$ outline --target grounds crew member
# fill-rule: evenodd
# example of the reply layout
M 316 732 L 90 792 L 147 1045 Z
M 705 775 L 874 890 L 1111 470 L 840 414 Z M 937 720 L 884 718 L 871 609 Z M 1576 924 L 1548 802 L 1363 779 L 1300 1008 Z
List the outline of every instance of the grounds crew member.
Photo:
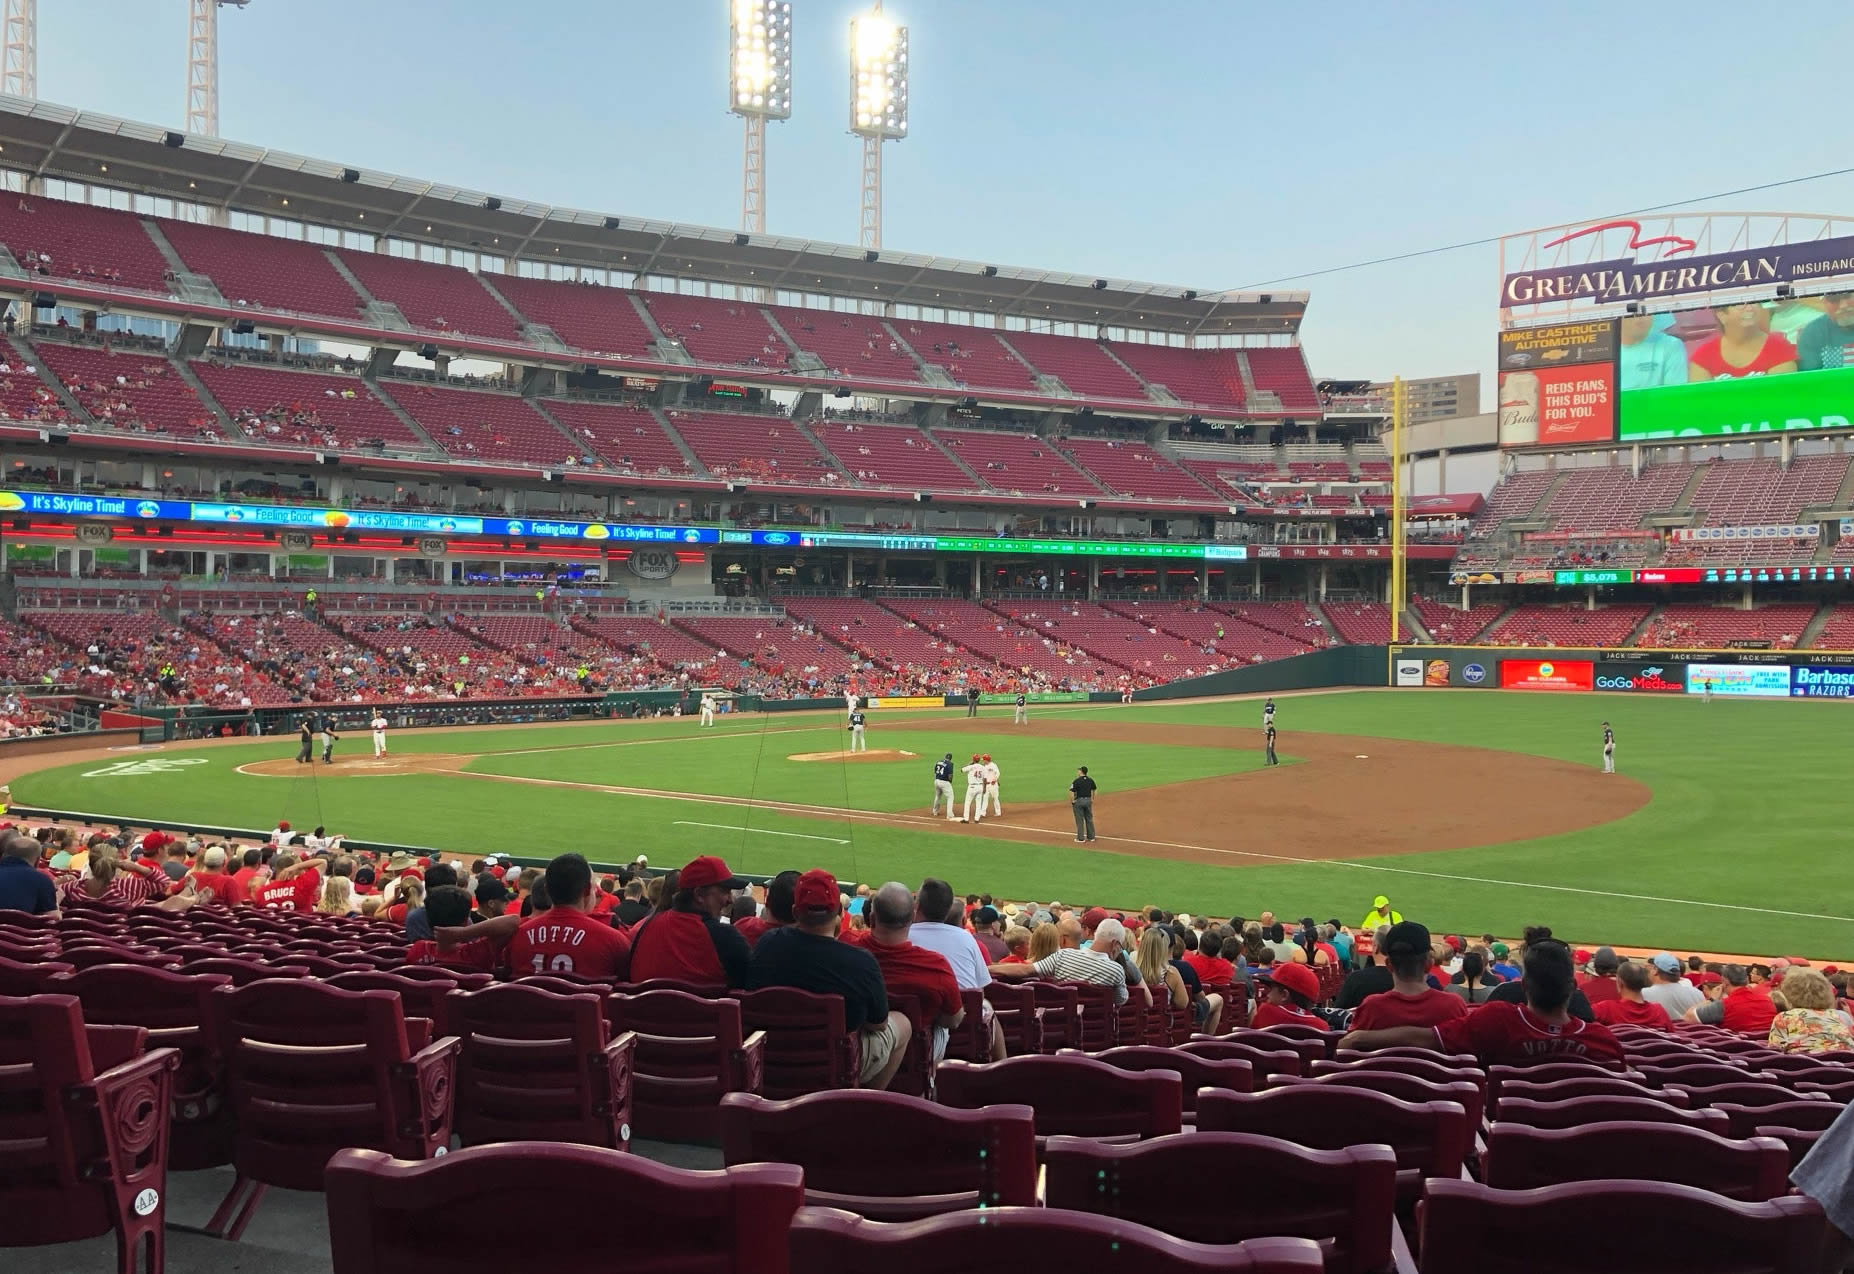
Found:
M 1390 901 L 1384 894 L 1373 898 L 1372 910 L 1367 913 L 1360 927 L 1368 933 L 1373 932 L 1381 925 L 1395 925 L 1403 922 L 1401 914 L 1391 909 Z
M 984 754 L 981 759 L 984 769 L 985 785 L 985 796 L 981 802 L 981 809 L 988 800 L 993 816 L 1002 817 L 1001 799 L 999 791 L 1000 769 L 989 754 Z
M 1271 719 L 1265 728 L 1265 765 L 1272 766 L 1279 764 L 1276 749 L 1277 731 Z
M 858 708 L 849 714 L 849 721 L 851 737 L 850 742 L 850 752 L 867 751 L 867 745 L 865 735 L 865 713 Z
M 1097 785 L 1089 776 L 1087 766 L 1080 766 L 1078 770 L 1078 776 L 1070 785 L 1072 811 L 1075 822 L 1077 843 L 1095 841 L 1095 828 L 1092 807 Z
M 982 820 L 985 800 L 984 766 L 979 754 L 973 754 L 971 762 L 962 769 L 966 780 L 963 821 L 974 822 Z
M 934 796 L 929 815 L 938 815 L 943 797 L 948 821 L 957 821 L 955 814 L 955 796 L 952 780 L 954 771 L 953 754 L 949 752 L 940 760 L 935 762 L 933 784 Z
M 1015 701 L 1014 724 L 1027 724 L 1027 695 L 1021 691 L 1016 696 Z

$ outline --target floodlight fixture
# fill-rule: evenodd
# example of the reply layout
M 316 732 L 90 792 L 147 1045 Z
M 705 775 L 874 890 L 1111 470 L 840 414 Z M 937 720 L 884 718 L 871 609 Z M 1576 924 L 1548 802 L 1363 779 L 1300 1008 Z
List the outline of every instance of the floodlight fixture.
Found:
M 882 165 L 882 142 L 906 138 L 908 127 L 909 61 L 908 29 L 885 15 L 879 0 L 871 10 L 851 20 L 850 131 L 863 140 L 863 168 L 860 207 L 860 245 L 867 251 L 881 248 Z
M 765 121 L 791 118 L 792 43 L 792 6 L 789 0 L 730 0 L 729 111 L 744 118 L 743 202 L 742 231 L 761 234 L 765 227 Z

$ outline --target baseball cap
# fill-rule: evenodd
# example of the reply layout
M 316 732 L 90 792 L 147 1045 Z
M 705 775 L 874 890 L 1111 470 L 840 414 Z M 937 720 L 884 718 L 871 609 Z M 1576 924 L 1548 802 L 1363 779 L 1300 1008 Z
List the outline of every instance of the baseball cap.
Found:
M 505 877 L 509 869 L 499 864 L 487 868 L 486 875 L 500 881 Z
M 1677 975 L 1681 972 L 1682 966 L 1678 958 L 1670 953 L 1662 952 L 1652 957 L 1651 962 L 1655 969 L 1665 974 Z
M 292 826 L 290 822 L 286 820 L 278 822 L 278 830 L 284 831 L 288 831 L 292 830 Z
M 475 897 L 478 902 L 507 902 L 510 897 L 507 887 L 500 878 L 486 876 L 478 879 L 475 891 Z
M 972 754 L 972 761 L 977 762 L 981 760 L 980 754 Z
M 725 885 L 733 889 L 743 888 L 747 882 L 733 875 L 723 860 L 714 856 L 700 856 L 693 860 L 682 869 L 678 881 L 679 888 L 691 890 L 712 885 Z
M 1837 965 L 1825 965 L 1821 971 L 1826 975 L 1831 975 L 1839 973 L 1841 971 Z
M 1383 895 L 1379 895 L 1373 898 L 1373 908 L 1381 910 L 1389 905 L 1389 898 Z
M 1097 906 L 1088 909 L 1082 916 L 1081 923 L 1085 929 L 1096 929 L 1109 915 L 1104 908 Z
M 985 762 L 990 762 L 992 759 L 991 754 L 983 754 L 981 759 Z
M 643 866 L 647 866 L 649 861 L 646 855 L 640 853 L 633 859 L 633 865 Z
M 972 922 L 977 925 L 988 925 L 996 922 L 1000 919 L 998 910 L 988 906 L 982 906 L 974 910 L 971 916 Z
M 1431 933 L 1422 923 L 1405 921 L 1392 926 L 1387 935 L 1381 949 L 1384 955 L 1429 953 L 1431 946 Z
M 1275 964 L 1256 971 L 1257 980 L 1274 981 L 1288 990 L 1305 998 L 1310 1002 L 1316 1002 L 1320 997 L 1319 979 L 1309 966 L 1295 963 Z
M 1579 948 L 1574 953 L 1574 960 L 1576 965 L 1580 967 L 1588 964 L 1593 959 L 1593 953 L 1587 949 Z
M 953 753 L 949 751 L 944 755 L 944 759 L 949 760 L 953 759 Z
M 1451 950 L 1458 953 L 1463 949 L 1464 944 L 1462 938 L 1456 935 L 1446 935 L 1444 940 Z
M 1592 957 L 1592 971 L 1598 974 L 1613 974 L 1620 966 L 1621 962 L 1617 954 L 1612 948 L 1605 946 L 1599 948 Z
M 840 891 L 837 881 L 831 873 L 822 869 L 814 869 L 801 874 L 794 888 L 793 907 L 801 909 L 835 909 L 840 903 Z
M 1506 943 L 1499 942 L 1495 942 L 1490 949 L 1492 953 L 1496 958 L 1503 959 L 1507 957 L 1509 953 L 1509 949 Z

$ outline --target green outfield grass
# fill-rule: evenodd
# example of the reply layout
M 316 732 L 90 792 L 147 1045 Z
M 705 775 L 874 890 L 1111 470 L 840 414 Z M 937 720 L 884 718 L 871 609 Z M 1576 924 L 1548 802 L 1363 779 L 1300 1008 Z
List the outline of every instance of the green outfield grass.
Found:
M 950 749 L 961 762 L 978 746 L 999 755 L 1006 802 L 1061 800 L 1078 761 L 1109 777 L 1101 813 L 1109 815 L 1111 791 L 1255 770 L 1257 754 L 1198 746 L 1064 740 L 1011 730 L 1007 708 L 987 710 L 998 730 L 978 736 L 935 729 L 960 713 L 873 714 L 869 743 L 920 755 L 888 764 L 793 763 L 786 755 L 842 747 L 837 717 L 749 717 L 700 733 L 691 720 L 396 733 L 395 751 L 472 755 L 469 770 L 532 779 L 790 802 L 820 809 L 816 815 L 443 775 L 260 778 L 235 773 L 241 763 L 294 755 L 294 740 L 123 756 L 202 759 L 204 763 L 153 775 L 84 777 L 100 763 L 58 767 L 14 781 L 15 801 L 151 821 L 196 821 L 268 829 L 279 818 L 381 840 L 542 857 L 571 847 L 608 862 L 645 852 L 659 865 L 710 850 L 752 874 L 819 864 L 861 881 L 941 875 L 961 891 L 1253 915 L 1263 909 L 1357 922 L 1374 893 L 1391 892 L 1404 913 L 1439 928 L 1510 933 L 1542 921 L 1574 941 L 1854 957 L 1854 889 L 1845 864 L 1850 708 L 1839 704 L 1483 692 L 1381 691 L 1300 696 L 1280 700 L 1284 760 L 1299 733 L 1327 732 L 1466 745 L 1598 764 L 1599 723 L 1606 715 L 1617 729 L 1619 769 L 1651 786 L 1653 801 L 1630 817 L 1578 833 L 1480 848 L 1349 861 L 1226 866 L 1172 862 L 1042 840 L 1018 842 L 972 837 L 955 828 L 899 826 L 845 819 L 829 810 L 925 811 L 931 759 Z M 1104 720 L 1255 726 L 1254 702 L 1042 708 L 1037 718 L 1100 714 Z M 1498 801 L 1499 793 L 1462 790 L 1461 802 Z M 353 755 L 367 748 L 357 735 L 342 745 Z M 1268 847 L 1291 859 L 1294 845 Z

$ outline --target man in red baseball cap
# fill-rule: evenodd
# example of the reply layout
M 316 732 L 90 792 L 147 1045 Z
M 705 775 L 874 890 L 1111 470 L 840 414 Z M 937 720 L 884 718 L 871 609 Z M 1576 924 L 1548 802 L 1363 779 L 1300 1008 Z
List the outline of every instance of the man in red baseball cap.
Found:
M 672 979 L 705 987 L 745 987 L 752 953 L 741 934 L 719 919 L 729 910 L 735 890 L 744 888 L 747 882 L 734 876 L 721 858 L 701 855 L 682 868 L 670 907 L 643 920 L 632 933 L 630 979 L 639 982 L 655 978 Z
M 906 1014 L 891 1011 L 880 967 L 870 953 L 837 938 L 843 896 L 835 879 L 827 870 L 815 869 L 801 874 L 793 890 L 793 925 L 766 931 L 752 951 L 748 988 L 792 987 L 818 994 L 835 994 L 843 997 L 847 1027 L 859 1032 L 862 1058 L 860 1080 L 864 1088 L 885 1089 L 897 1073 L 913 1033 Z

